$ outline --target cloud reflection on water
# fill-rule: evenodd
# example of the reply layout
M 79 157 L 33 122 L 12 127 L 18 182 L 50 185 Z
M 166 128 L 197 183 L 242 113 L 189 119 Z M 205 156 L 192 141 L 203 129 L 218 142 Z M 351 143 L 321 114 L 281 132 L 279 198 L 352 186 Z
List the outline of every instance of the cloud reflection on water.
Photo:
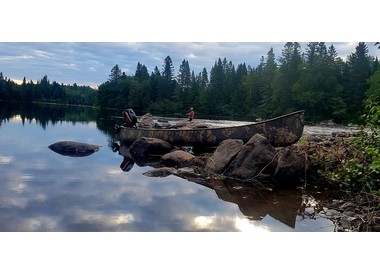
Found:
M 136 166 L 128 173 L 123 172 L 120 167 L 123 157 L 109 148 L 107 136 L 89 123 L 78 123 L 74 124 L 65 122 L 43 128 L 35 122 L 22 126 L 20 122 L 10 121 L 2 125 L 0 140 L 0 231 L 83 231 L 87 232 L 102 231 L 139 231 L 144 232 L 171 231 L 245 231 L 249 232 L 270 231 L 287 231 L 298 230 L 282 224 L 280 217 L 270 217 L 265 209 L 261 213 L 257 208 L 257 200 L 254 194 L 248 194 L 249 200 L 238 197 L 239 206 L 232 195 L 243 190 L 238 188 L 230 190 L 221 189 L 217 192 L 204 186 L 173 176 L 162 178 L 151 178 L 141 175 L 152 168 Z M 48 145 L 61 140 L 70 140 L 100 145 L 105 148 L 85 158 L 69 158 L 55 153 L 48 149 Z M 245 214 L 263 216 L 262 220 L 254 220 Z M 292 209 L 283 215 L 295 215 Z

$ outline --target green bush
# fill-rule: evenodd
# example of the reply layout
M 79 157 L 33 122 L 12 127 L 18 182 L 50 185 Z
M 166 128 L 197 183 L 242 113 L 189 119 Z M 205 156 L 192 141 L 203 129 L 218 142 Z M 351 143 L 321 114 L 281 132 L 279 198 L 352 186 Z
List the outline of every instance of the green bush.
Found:
M 355 150 L 355 153 L 346 160 L 342 167 L 334 171 L 329 173 L 329 179 L 333 182 L 337 184 L 342 188 L 353 192 L 354 193 L 359 192 L 363 190 L 367 192 L 380 190 L 380 107 L 378 102 L 376 103 L 367 100 L 366 112 L 362 117 L 365 122 L 365 126 L 360 126 L 358 129 L 358 137 L 352 140 L 351 145 Z

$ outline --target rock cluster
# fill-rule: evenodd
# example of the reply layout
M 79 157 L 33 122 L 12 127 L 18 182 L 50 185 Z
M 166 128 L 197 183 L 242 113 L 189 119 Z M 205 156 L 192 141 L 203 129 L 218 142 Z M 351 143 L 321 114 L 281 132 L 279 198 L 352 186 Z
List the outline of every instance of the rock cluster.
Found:
M 333 202 L 328 205 L 325 215 L 331 220 L 335 221 L 336 227 L 336 231 L 340 232 L 345 231 L 373 231 L 380 232 L 380 216 L 379 218 L 380 211 L 377 207 L 377 205 L 372 205 L 367 201 L 364 202 L 359 200 L 355 201 L 333 200 Z
M 258 134 L 254 136 L 245 144 L 241 140 L 233 139 L 225 140 L 211 153 L 204 153 L 198 156 L 193 155 L 190 150 L 186 150 L 182 148 L 177 148 L 162 140 L 149 138 L 139 138 L 130 146 L 128 152 L 135 162 L 140 166 L 148 165 L 155 168 L 144 173 L 147 177 L 165 177 L 171 175 L 175 175 L 207 186 L 211 184 L 213 189 L 219 190 L 210 179 L 238 182 L 249 185 L 264 191 L 272 191 L 274 187 L 285 187 L 304 186 L 306 182 L 312 182 L 318 190 L 325 190 L 319 171 L 329 168 L 335 168 L 342 164 L 343 156 L 350 153 L 350 146 L 344 142 L 356 135 L 351 133 L 337 132 L 330 135 L 310 136 L 306 135 L 297 143 L 287 147 L 274 148 L 265 137 Z M 377 207 L 380 203 L 379 201 L 373 201 L 371 206 L 368 201 L 362 201 L 349 200 L 335 200 L 331 203 L 323 207 L 324 215 L 335 223 L 335 231 L 380 231 L 380 211 Z
M 274 148 L 264 136 L 256 134 L 245 145 L 242 140 L 232 139 L 225 140 L 217 147 L 213 153 L 206 153 L 199 156 L 195 156 L 189 152 L 174 147 L 168 143 L 162 140 L 142 137 L 136 140 L 130 147 L 129 151 L 133 159 L 141 164 L 148 164 L 156 168 L 167 167 L 179 168 L 188 167 L 195 167 L 199 170 L 203 171 L 204 175 L 214 175 L 226 177 L 246 182 L 263 183 L 270 185 L 285 184 L 289 184 L 293 185 L 300 182 L 304 178 L 305 168 L 305 157 L 296 150 L 290 147 L 278 148 Z M 175 171 L 171 169 L 169 170 L 161 170 L 163 174 L 155 173 L 146 174 L 150 176 L 158 174 L 162 176 L 167 175 L 169 171 Z M 152 161 L 155 156 L 155 165 L 152 165 Z M 157 155 L 161 155 L 158 160 Z

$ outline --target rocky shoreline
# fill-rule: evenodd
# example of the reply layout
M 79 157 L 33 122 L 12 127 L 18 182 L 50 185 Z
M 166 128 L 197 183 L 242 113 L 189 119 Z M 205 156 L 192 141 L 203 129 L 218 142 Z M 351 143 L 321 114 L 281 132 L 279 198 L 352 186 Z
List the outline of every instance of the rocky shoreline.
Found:
M 188 148 L 177 148 L 164 141 L 152 138 L 140 138 L 123 151 L 140 166 L 150 166 L 154 168 L 143 174 L 150 177 L 165 177 L 171 175 L 175 175 L 188 180 L 204 184 L 214 184 L 209 179 L 227 180 L 232 179 L 236 182 L 242 182 L 262 191 L 271 192 L 278 188 L 305 188 L 310 182 L 321 192 L 325 192 L 332 187 L 327 185 L 320 176 L 320 170 L 337 168 L 343 163 L 344 157 L 351 149 L 347 142 L 356 136 L 356 131 L 352 128 L 328 124 L 322 126 L 329 130 L 322 133 L 314 133 L 306 129 L 302 137 L 296 144 L 286 147 L 274 148 L 265 137 L 258 134 L 254 136 L 245 144 L 240 140 L 225 140 L 212 152 L 204 152 L 197 155 Z M 323 206 L 325 216 L 336 224 L 335 231 L 380 231 L 380 222 L 375 195 L 373 200 L 365 200 L 368 194 L 354 198 L 348 196 L 338 197 Z

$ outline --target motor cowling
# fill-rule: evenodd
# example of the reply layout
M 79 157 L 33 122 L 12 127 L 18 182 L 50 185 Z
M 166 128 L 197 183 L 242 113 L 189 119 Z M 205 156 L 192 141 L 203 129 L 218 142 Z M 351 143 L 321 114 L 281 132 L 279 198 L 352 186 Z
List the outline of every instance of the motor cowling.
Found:
M 137 117 L 135 113 L 131 108 L 127 109 L 122 112 L 126 120 L 126 123 L 125 121 L 124 126 L 129 127 L 131 128 L 135 126 L 137 122 Z

